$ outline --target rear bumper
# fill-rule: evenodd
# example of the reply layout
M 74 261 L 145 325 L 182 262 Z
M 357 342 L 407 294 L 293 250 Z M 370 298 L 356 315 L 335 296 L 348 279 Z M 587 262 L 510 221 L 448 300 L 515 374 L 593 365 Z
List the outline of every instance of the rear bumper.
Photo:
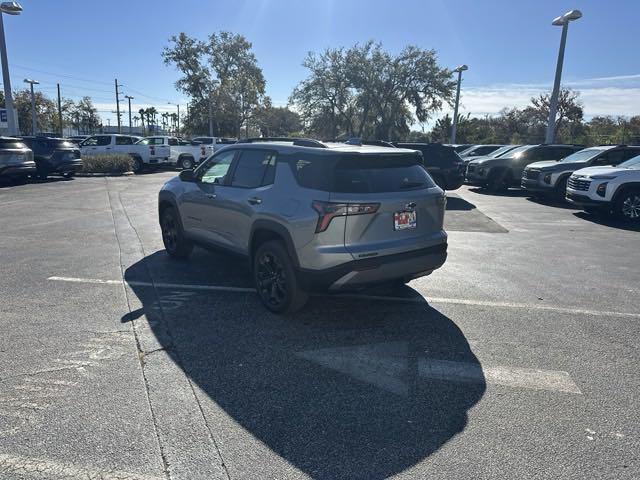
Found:
M 329 269 L 319 270 L 298 269 L 297 278 L 302 288 L 308 291 L 334 291 L 356 289 L 369 285 L 402 279 L 407 280 L 427 275 L 444 264 L 447 257 L 447 243 L 445 242 L 434 246 L 422 249 L 396 254 L 351 261 Z
M 22 176 L 34 174 L 36 173 L 36 167 L 35 162 L 29 162 L 29 163 L 17 165 L 0 166 L 0 175 L 5 176 Z
M 57 173 L 73 173 L 77 172 L 81 170 L 83 166 L 83 161 L 80 159 L 62 163 L 55 165 L 53 171 Z
M 587 196 L 567 191 L 565 199 L 570 203 L 580 207 L 594 207 L 601 208 L 609 206 L 611 204 L 607 201 L 600 201 L 594 200 Z

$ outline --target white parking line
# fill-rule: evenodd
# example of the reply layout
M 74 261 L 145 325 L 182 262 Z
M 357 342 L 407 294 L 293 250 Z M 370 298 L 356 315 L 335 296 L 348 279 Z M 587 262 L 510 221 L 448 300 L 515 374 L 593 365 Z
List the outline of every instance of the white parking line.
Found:
M 409 344 L 405 342 L 390 342 L 302 351 L 296 354 L 300 357 L 396 394 L 404 396 L 409 395 L 409 386 L 413 379 L 418 377 L 425 379 L 459 383 L 486 384 L 517 388 L 576 394 L 582 393 L 568 373 L 564 371 L 548 370 L 496 365 L 490 366 L 478 363 L 453 361 L 419 357 L 417 361 L 417 368 L 414 372 L 411 366 L 412 362 L 409 355 Z
M 104 480 L 160 480 L 161 477 L 151 476 L 116 470 L 103 471 L 94 467 L 81 466 L 45 459 L 18 455 L 4 454 L 0 454 L 0 474 L 31 475 L 36 479 L 59 478 L 63 478 L 73 480 L 84 480 L 94 478 Z
M 423 296 L 409 297 L 399 297 L 359 294 L 335 294 L 331 296 L 336 297 L 386 301 L 405 303 L 420 303 L 447 304 L 533 310 L 583 315 L 634 318 L 640 319 L 640 313 L 624 312 L 605 310 L 583 309 L 550 305 L 532 304 L 513 302 L 487 301 L 482 300 L 438 297 L 427 297 Z M 47 280 L 76 283 L 115 285 L 125 285 L 176 289 L 248 293 L 255 293 L 255 288 L 208 285 L 155 282 L 131 281 L 52 276 Z

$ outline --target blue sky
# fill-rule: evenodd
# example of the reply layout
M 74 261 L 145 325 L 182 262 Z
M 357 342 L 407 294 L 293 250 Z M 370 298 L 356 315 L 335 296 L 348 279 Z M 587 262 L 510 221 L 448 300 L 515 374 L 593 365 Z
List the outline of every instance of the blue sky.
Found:
M 492 114 L 505 107 L 526 105 L 530 96 L 551 88 L 561 28 L 551 26 L 551 19 L 574 7 L 582 10 L 584 17 L 570 25 L 563 78 L 564 84 L 581 91 L 586 114 L 640 115 L 640 56 L 637 49 L 637 20 L 640 16 L 640 2 L 636 0 L 581 1 L 549 0 L 514 1 L 490 0 L 393 0 L 327 0 L 323 1 L 239 0 L 221 2 L 198 0 L 109 0 L 22 0 L 24 11 L 19 17 L 4 17 L 13 89 L 22 87 L 25 76 L 41 80 L 40 89 L 53 96 L 58 81 L 65 97 L 91 96 L 104 119 L 116 117 L 109 112 L 115 108 L 113 81 L 117 77 L 125 93 L 135 97 L 134 107 L 153 105 L 160 110 L 171 110 L 166 101 L 186 103 L 187 98 L 173 87 L 179 74 L 162 63 L 160 53 L 171 35 L 183 32 L 202 39 L 214 31 L 227 30 L 246 36 L 253 44 L 255 54 L 267 80 L 267 90 L 276 105 L 285 104 L 292 89 L 307 74 L 300 64 L 308 51 L 318 51 L 326 47 L 350 46 L 373 38 L 393 53 L 410 44 L 436 50 L 442 66 L 454 67 L 465 62 L 470 68 L 464 75 L 461 111 L 475 115 Z

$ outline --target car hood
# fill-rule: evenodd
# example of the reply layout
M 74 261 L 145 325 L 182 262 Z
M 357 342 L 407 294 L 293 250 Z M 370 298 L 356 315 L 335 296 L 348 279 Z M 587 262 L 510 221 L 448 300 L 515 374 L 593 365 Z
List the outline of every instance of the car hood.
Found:
M 479 166 L 485 166 L 504 165 L 509 163 L 513 159 L 506 157 L 495 158 L 485 157 L 480 158 L 468 163 L 468 164 Z
M 477 156 L 472 156 L 462 157 L 462 160 L 466 163 L 468 164 L 469 163 L 472 161 L 479 160 L 487 158 L 487 159 L 491 157 L 489 157 L 484 155 L 481 155 Z
M 573 173 L 574 176 L 580 176 L 591 177 L 599 175 L 614 175 L 627 172 L 630 170 L 628 169 L 611 166 L 599 166 L 597 167 L 591 167 L 585 168 L 578 170 Z
M 528 165 L 527 169 L 538 169 L 542 171 L 560 171 L 558 172 L 567 171 L 572 171 L 585 168 L 583 162 L 563 162 L 551 160 L 552 161 L 545 161 L 535 162 Z

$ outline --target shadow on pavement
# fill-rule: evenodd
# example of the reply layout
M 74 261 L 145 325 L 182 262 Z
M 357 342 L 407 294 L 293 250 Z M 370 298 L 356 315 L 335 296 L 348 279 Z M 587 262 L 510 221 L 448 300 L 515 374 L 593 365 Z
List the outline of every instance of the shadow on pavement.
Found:
M 469 191 L 475 193 L 483 195 L 497 196 L 512 197 L 525 197 L 529 195 L 528 191 L 517 188 L 510 188 L 506 190 L 494 192 L 488 190 L 483 188 L 478 187 L 474 187 L 469 189 Z
M 148 286 L 151 281 L 160 282 L 152 272 L 165 272 L 166 278 L 188 279 L 188 271 L 198 271 L 199 255 L 186 262 L 171 261 L 164 251 L 154 253 L 127 269 L 125 279 L 144 307 L 122 317 L 124 323 L 145 315 L 158 340 L 184 372 L 220 407 L 260 442 L 311 477 L 321 479 L 351 478 L 381 479 L 408 469 L 437 450 L 466 427 L 468 410 L 482 398 L 486 387 L 482 370 L 463 333 L 452 320 L 429 305 L 409 287 L 399 295 L 414 297 L 415 302 L 375 301 L 369 299 L 321 296 L 313 297 L 305 309 L 292 317 L 275 316 L 263 309 L 254 293 L 166 289 Z M 224 277 L 237 259 L 215 253 L 206 277 L 196 272 L 188 283 L 228 285 Z M 452 382 L 445 372 L 460 365 L 480 373 L 471 383 Z M 232 445 L 225 439 L 222 455 L 239 455 L 238 462 L 248 462 L 246 452 L 250 445 Z M 214 435 L 238 438 L 219 424 L 213 424 Z M 248 476 L 260 477 L 259 465 L 242 464 Z
M 575 210 L 576 207 L 563 200 L 557 198 L 541 196 L 532 196 L 531 195 L 526 199 L 529 201 L 536 204 L 546 206 L 565 209 L 570 210 Z
M 582 211 L 574 212 L 576 217 L 589 221 L 593 223 L 607 227 L 629 231 L 635 231 L 640 232 L 640 223 L 633 224 L 619 220 L 612 216 L 601 213 L 590 213 Z
M 455 210 L 460 210 L 467 211 L 475 209 L 476 207 L 475 205 L 460 197 L 448 194 L 447 197 L 446 211 Z

